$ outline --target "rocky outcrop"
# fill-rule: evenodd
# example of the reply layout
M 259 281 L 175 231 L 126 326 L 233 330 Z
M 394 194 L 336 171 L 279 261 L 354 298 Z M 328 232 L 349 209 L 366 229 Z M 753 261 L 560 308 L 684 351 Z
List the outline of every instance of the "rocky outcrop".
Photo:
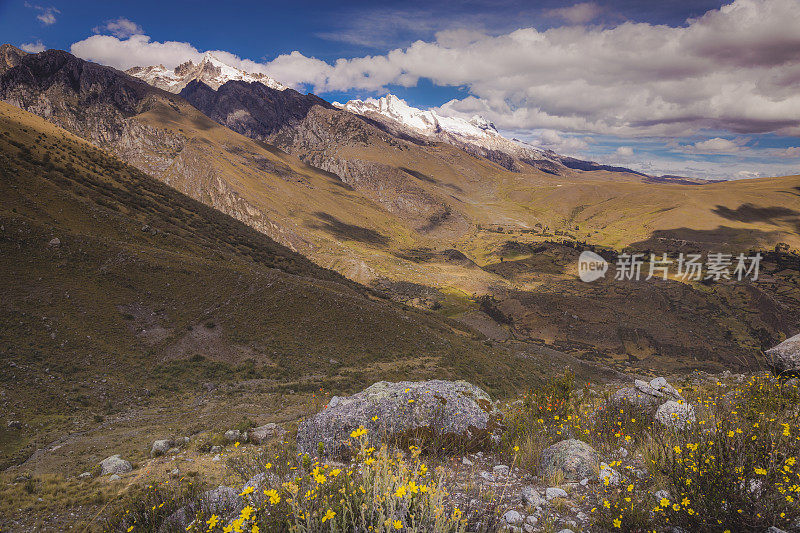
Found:
M 287 432 L 275 423 L 270 423 L 251 429 L 248 433 L 249 441 L 255 444 L 261 444 L 274 437 L 281 437 Z
M 27 53 L 9 44 L 3 44 L 0 48 L 0 74 L 13 67 L 16 66 Z
M 101 472 L 100 470 L 100 475 L 120 475 L 132 471 L 132 466 L 130 462 L 121 458 L 122 457 L 118 454 L 105 458 L 100 464 Z
M 767 361 L 777 373 L 795 374 L 800 376 L 800 334 L 797 334 L 774 347 L 766 351 Z
M 215 90 L 204 83 L 192 80 L 179 94 L 187 101 L 216 122 L 248 137 L 259 140 L 268 140 L 286 127 L 293 127 L 300 123 L 314 106 L 333 109 L 330 103 L 312 94 L 304 95 L 292 89 L 279 90 L 271 88 L 259 83 L 249 83 L 242 81 L 229 81 Z
M 694 409 L 674 387 L 670 385 L 664 377 L 658 377 L 648 382 L 636 379 L 633 387 L 624 388 L 617 391 L 610 398 L 610 405 L 613 409 L 628 407 L 644 411 L 656 421 L 667 427 L 681 429 L 696 420 Z
M 367 430 L 366 437 L 375 443 L 383 437 L 389 440 L 406 439 L 424 444 L 426 438 L 435 439 L 439 442 L 456 441 L 468 447 L 486 442 L 499 421 L 500 414 L 488 394 L 478 387 L 463 381 L 430 380 L 422 382 L 378 382 L 358 394 L 345 398 L 332 397 L 327 408 L 301 423 L 298 430 L 297 443 L 301 452 L 316 454 L 320 447 L 325 455 L 343 457 L 350 455 L 351 432 L 362 426 Z
M 662 377 L 658 377 L 648 383 L 641 380 L 635 380 L 633 387 L 624 388 L 617 391 L 611 396 L 611 404 L 627 404 L 653 412 L 663 403 L 668 400 L 684 400 L 675 388 L 667 383 L 666 379 Z
M 548 476 L 560 471 L 568 481 L 578 481 L 584 478 L 593 477 L 598 470 L 599 457 L 596 451 L 585 442 L 574 439 L 567 439 L 559 442 L 545 449 L 541 454 L 541 469 Z

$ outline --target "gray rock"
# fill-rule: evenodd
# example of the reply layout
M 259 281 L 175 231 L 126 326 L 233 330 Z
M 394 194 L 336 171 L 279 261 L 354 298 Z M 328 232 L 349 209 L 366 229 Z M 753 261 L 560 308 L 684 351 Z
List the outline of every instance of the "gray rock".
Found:
M 466 445 L 486 442 L 500 417 L 499 413 L 488 395 L 482 389 L 463 381 L 432 380 L 423 382 L 378 382 L 358 394 L 342 398 L 335 404 L 304 421 L 299 426 L 297 440 L 299 450 L 304 453 L 315 454 L 322 442 L 325 455 L 347 457 L 350 452 L 348 443 L 352 431 L 363 425 L 368 431 L 366 438 L 374 443 L 383 435 L 392 436 L 422 430 L 443 437 L 459 439 Z
M 225 486 L 220 486 L 215 489 L 207 491 L 201 495 L 199 501 L 204 510 L 209 511 L 224 511 L 220 514 L 226 514 L 230 512 L 237 511 L 241 509 L 243 505 L 243 499 L 235 489 Z
M 654 493 L 654 495 L 657 501 L 659 501 L 663 499 L 671 500 L 671 494 L 666 490 L 660 490 Z
M 679 392 L 675 388 L 670 385 L 664 377 L 658 377 L 650 381 L 649 386 L 653 389 L 657 391 L 664 397 L 675 400 L 679 400 L 683 399 Z
M 509 473 L 510 470 L 508 466 L 504 465 L 497 465 L 493 467 L 493 474 L 495 478 L 502 477 L 507 477 Z
M 541 454 L 541 466 L 543 471 L 550 475 L 560 470 L 564 474 L 565 480 L 576 481 L 586 477 L 593 477 L 598 470 L 599 456 L 593 448 L 584 442 L 574 439 L 567 439 L 559 442 L 545 449 Z
M 510 510 L 503 514 L 502 519 L 505 523 L 511 525 L 515 525 L 519 524 L 523 522 L 523 517 L 518 511 L 514 510 Z
M 287 432 L 275 423 L 269 423 L 253 429 L 248 432 L 248 437 L 250 441 L 256 444 L 261 444 L 274 437 L 281 437 Z
M 565 490 L 557 487 L 551 487 L 546 489 L 545 494 L 546 499 L 549 501 L 555 498 L 565 498 L 568 496 Z
M 168 439 L 164 439 L 162 440 L 157 440 L 153 442 L 150 453 L 150 457 L 156 457 L 165 454 L 169 450 L 172 445 L 172 441 Z
M 560 533 L 574 533 L 573 529 L 565 528 L 561 530 L 557 532 Z
M 214 445 L 216 446 L 212 446 L 210 450 L 210 453 L 218 454 L 218 453 L 222 452 L 222 447 L 218 445 Z
M 490 483 L 494 483 L 495 479 L 494 475 L 488 472 L 484 471 L 481 471 L 479 475 L 481 479 Z
M 124 474 L 131 471 L 132 469 L 131 463 L 121 458 L 121 456 L 117 454 L 106 458 L 100 463 L 101 469 L 101 475 L 120 474 Z
M 620 480 L 620 476 L 618 472 L 607 464 L 602 462 L 600 466 L 599 476 L 599 480 L 605 484 L 614 486 L 619 484 Z
M 663 425 L 670 428 L 683 429 L 689 424 L 695 422 L 696 418 L 694 410 L 692 406 L 685 402 L 681 403 L 671 400 L 664 403 L 657 409 L 655 418 Z
M 544 504 L 544 501 L 538 492 L 534 487 L 530 486 L 525 486 L 521 492 L 521 496 L 526 505 L 533 507 L 538 507 Z
M 224 437 L 229 442 L 242 442 L 246 441 L 247 437 L 247 432 L 243 433 L 236 429 L 232 429 L 225 432 Z
M 466 466 L 471 466 L 474 464 L 471 460 L 466 457 L 462 458 L 462 464 Z
M 83 472 L 77 477 L 80 479 L 86 479 L 91 477 L 91 473 L 89 472 Z
M 610 402 L 613 405 L 625 404 L 652 412 L 656 410 L 658 406 L 668 400 L 684 400 L 676 389 L 669 384 L 664 377 L 659 377 L 652 380 L 648 383 L 638 379 L 634 381 L 634 386 L 617 390 L 612 396 Z
M 786 531 L 781 529 L 774 526 L 770 526 L 767 531 L 767 533 L 787 533 Z
M 116 481 L 122 478 L 117 474 L 111 474 L 108 479 L 110 481 Z
M 55 247 L 57 247 L 61 245 L 61 242 L 59 238 L 57 237 L 55 237 L 48 242 L 48 246 Z
M 268 480 L 267 475 L 263 472 L 256 475 L 249 479 L 243 488 L 243 491 L 251 487 L 254 489 L 254 492 L 260 492 L 263 486 L 267 484 Z
M 776 373 L 783 373 L 800 374 L 800 333 L 765 351 L 768 360 Z

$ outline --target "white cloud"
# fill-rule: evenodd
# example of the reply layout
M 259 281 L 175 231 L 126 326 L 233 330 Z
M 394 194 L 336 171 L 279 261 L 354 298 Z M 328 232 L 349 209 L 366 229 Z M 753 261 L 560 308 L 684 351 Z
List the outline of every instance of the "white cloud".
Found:
M 800 147 L 785 147 L 787 148 L 775 149 L 768 149 L 764 151 L 770 155 L 775 157 L 786 158 L 800 158 Z
M 616 149 L 614 153 L 617 157 L 622 158 L 631 158 L 634 154 L 634 149 L 629 146 L 621 146 Z
M 586 2 L 576 4 L 570 7 L 547 10 L 544 14 L 549 17 L 561 19 L 573 24 L 585 24 L 597 18 L 603 11 L 599 5 L 593 2 Z
M 134 22 L 124 17 L 120 17 L 117 19 L 108 21 L 101 26 L 94 28 L 94 33 L 102 33 L 106 32 L 120 38 L 126 38 L 135 35 L 140 35 L 144 34 L 143 28 Z
M 702 154 L 735 154 L 743 151 L 746 143 L 747 139 L 738 138 L 733 140 L 717 137 L 697 142 L 691 145 L 680 145 L 677 150 L 687 153 Z
M 308 88 L 318 93 L 355 90 L 381 92 L 389 85 L 414 86 L 423 76 L 442 86 L 466 86 L 470 96 L 444 104 L 441 110 L 466 116 L 479 113 L 502 129 L 516 131 L 556 130 L 583 134 L 606 134 L 629 137 L 674 137 L 694 135 L 705 130 L 729 131 L 736 134 L 774 132 L 787 135 L 800 131 L 800 54 L 800 0 L 737 0 L 677 27 L 628 22 L 609 28 L 573 25 L 541 31 L 526 27 L 500 36 L 455 30 L 441 31 L 432 42 L 419 41 L 383 54 L 326 62 L 295 51 L 262 64 L 219 51 L 220 58 L 248 71 L 266 73 L 288 85 Z M 121 68 L 162 63 L 169 67 L 200 56 L 198 49 L 186 42 L 156 42 L 141 34 L 122 39 L 111 35 L 96 35 L 74 44 L 71 51 L 81 57 Z M 586 20 L 592 10 L 586 7 L 575 10 L 574 20 Z M 686 150 L 710 150 L 702 145 Z
M 202 53 L 188 43 L 172 41 L 160 42 L 152 42 L 147 35 L 134 35 L 124 40 L 113 36 L 105 35 L 94 35 L 71 45 L 71 52 L 78 57 L 122 69 L 127 69 L 134 66 L 145 66 L 162 64 L 169 67 L 173 67 L 189 59 L 199 61 L 202 57 Z
M 39 13 L 36 17 L 39 21 L 45 25 L 51 25 L 57 23 L 56 14 L 60 14 L 60 11 L 54 7 L 45 7 L 25 2 L 25 7 L 38 11 Z
M 48 48 L 43 44 L 41 40 L 37 40 L 36 42 L 28 43 L 23 43 L 18 47 L 26 52 L 33 53 L 38 53 L 43 51 Z
M 541 130 L 531 134 L 527 132 L 509 132 L 508 135 L 514 137 L 516 133 L 524 140 L 530 144 L 539 148 L 556 152 L 563 155 L 579 156 L 584 151 L 589 148 L 592 138 L 587 136 L 573 136 L 563 134 L 554 130 Z

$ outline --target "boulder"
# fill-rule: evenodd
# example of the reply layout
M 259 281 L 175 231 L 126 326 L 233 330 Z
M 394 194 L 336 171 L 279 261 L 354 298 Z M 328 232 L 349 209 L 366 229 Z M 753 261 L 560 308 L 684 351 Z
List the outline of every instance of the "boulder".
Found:
M 199 499 L 199 503 L 206 512 L 216 512 L 225 515 L 231 512 L 237 512 L 242 508 L 243 500 L 237 491 L 231 487 L 223 486 L 204 492 Z
M 522 499 L 528 506 L 535 507 L 539 507 L 544 504 L 544 502 L 541 497 L 538 491 L 533 487 L 531 486 L 527 486 L 522 488 L 521 495 Z
M 658 377 L 648 382 L 636 379 L 633 387 L 620 389 L 613 394 L 611 398 L 611 403 L 615 405 L 624 404 L 632 405 L 631 406 L 653 412 L 664 402 L 670 400 L 678 401 L 683 399 L 676 389 L 669 384 L 664 377 Z
M 281 437 L 287 432 L 275 423 L 269 423 L 253 429 L 248 432 L 248 437 L 250 441 L 256 444 L 261 444 L 273 437 Z
M 567 439 L 559 442 L 545 449 L 541 454 L 541 467 L 544 473 L 550 475 L 559 470 L 563 473 L 566 480 L 571 481 L 578 481 L 583 478 L 594 476 L 598 470 L 599 457 L 596 451 L 589 445 L 584 442 L 574 439 Z
M 545 490 L 546 499 L 549 501 L 555 498 L 567 498 L 568 495 L 565 490 L 557 487 L 550 487 Z
M 170 449 L 172 445 L 172 441 L 168 439 L 164 439 L 162 440 L 157 440 L 153 442 L 150 453 L 150 457 L 156 457 L 165 454 Z
M 516 510 L 510 510 L 503 514 L 502 519 L 506 524 L 513 525 L 521 524 L 524 519 L 522 515 Z
M 486 443 L 500 419 L 501 415 L 488 395 L 482 389 L 463 381 L 430 380 L 422 382 L 379 382 L 352 396 L 338 398 L 337 402 L 330 402 L 327 408 L 301 423 L 298 430 L 297 440 L 299 451 L 316 455 L 321 442 L 324 455 L 345 457 L 350 454 L 350 433 L 362 426 L 367 429 L 366 438 L 375 443 L 377 439 L 384 436 L 390 439 L 405 438 L 425 444 L 416 437 L 435 437 L 439 440 L 455 440 L 465 447 Z
M 671 401 L 664 402 L 657 410 L 655 417 L 664 426 L 676 429 L 683 429 L 689 424 L 694 422 L 696 418 L 694 410 L 692 406 L 684 402 Z
M 769 363 L 776 373 L 783 374 L 783 373 L 800 375 L 800 334 L 797 334 L 765 352 Z
M 120 475 L 131 471 L 132 467 L 131 463 L 121 458 L 121 456 L 117 454 L 106 458 L 100 463 L 101 471 L 101 475 L 111 475 L 115 474 Z

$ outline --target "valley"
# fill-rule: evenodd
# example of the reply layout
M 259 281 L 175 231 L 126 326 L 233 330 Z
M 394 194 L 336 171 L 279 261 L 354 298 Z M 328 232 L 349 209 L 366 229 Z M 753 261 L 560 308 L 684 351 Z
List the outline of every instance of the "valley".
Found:
M 719 376 L 754 375 L 771 366 L 764 352 L 800 331 L 800 175 L 716 182 L 648 175 L 622 167 L 575 159 L 506 138 L 480 115 L 468 120 L 416 109 L 395 96 L 338 104 L 295 90 L 266 75 L 243 72 L 207 52 L 198 63 L 135 66 L 124 72 L 53 49 L 31 54 L 5 44 L 0 49 L 0 258 L 3 273 L 0 325 L 0 402 L 6 415 L 0 428 L 0 480 L 9 487 L 0 515 L 15 515 L 14 524 L 55 530 L 67 523 L 69 508 L 87 528 L 140 479 L 174 479 L 172 464 L 147 454 L 154 438 L 192 436 L 179 470 L 213 485 L 233 484 L 230 459 L 246 455 L 224 432 L 276 423 L 295 437 L 308 419 L 349 395 L 383 381 L 466 380 L 512 410 L 538 387 L 556 387 L 566 369 L 581 406 L 595 408 L 632 377 L 678 376 L 698 395 Z M 633 254 L 761 253 L 758 279 L 613 279 L 615 260 Z M 113 451 L 133 461 L 137 478 L 105 483 L 95 466 Z M 609 275 L 590 284 L 579 279 L 579 256 L 590 249 L 610 262 Z M 16 489 L 32 477 L 54 486 L 54 501 L 35 500 Z M 22 508 L 37 510 L 37 519 L 21 517 Z M 525 442 L 503 442 L 505 452 Z

